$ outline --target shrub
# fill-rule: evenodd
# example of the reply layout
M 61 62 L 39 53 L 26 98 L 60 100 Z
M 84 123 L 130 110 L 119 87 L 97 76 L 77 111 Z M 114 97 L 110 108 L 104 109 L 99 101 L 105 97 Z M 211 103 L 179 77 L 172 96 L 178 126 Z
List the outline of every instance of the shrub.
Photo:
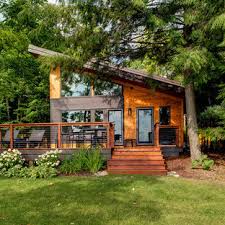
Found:
M 42 164 L 38 166 L 32 166 L 29 168 L 28 169 L 27 177 L 34 179 L 39 178 L 50 178 L 55 177 L 57 176 L 57 172 L 56 168 L 50 166 L 46 164 Z
M 207 155 L 202 155 L 199 160 L 193 160 L 192 163 L 192 168 L 194 169 L 200 166 L 201 167 L 205 170 L 211 170 L 214 164 L 214 160 L 210 159 L 209 159 Z
M 104 161 L 102 158 L 99 147 L 95 147 L 97 148 L 88 148 L 80 150 L 78 153 L 74 153 L 71 158 L 64 159 L 60 167 L 60 171 L 63 173 L 67 174 L 71 174 L 76 173 L 82 171 L 87 171 L 93 173 L 97 172 L 98 171 L 103 167 Z
M 62 150 L 55 149 L 57 150 L 52 150 L 47 152 L 43 154 L 38 156 L 40 158 L 36 159 L 36 163 L 38 166 L 43 165 L 45 165 L 49 167 L 56 168 L 60 163 L 60 159 L 59 159 L 61 151 Z
M 66 159 L 62 161 L 62 163 L 60 167 L 60 171 L 63 173 L 67 174 L 71 174 L 76 173 L 81 171 L 85 171 L 87 169 L 86 167 L 87 153 L 87 149 L 82 149 L 82 150 L 76 153 L 72 154 L 72 156 L 71 157 Z
M 9 170 L 9 169 L 14 167 L 17 166 L 22 166 L 24 162 L 24 160 L 21 155 L 21 154 L 18 150 L 14 149 L 13 150 L 9 149 L 0 154 L 0 170 L 5 171 Z
M 99 148 L 95 148 L 97 149 L 91 149 L 88 151 L 87 152 L 86 163 L 86 167 L 89 172 L 94 173 L 95 173 L 100 170 L 103 166 L 104 162 L 102 158 L 101 153 Z
M 6 171 L 2 174 L 3 176 L 11 178 L 10 177 L 26 178 L 30 177 L 29 176 L 29 168 L 20 166 L 21 165 L 17 165 L 13 167 Z

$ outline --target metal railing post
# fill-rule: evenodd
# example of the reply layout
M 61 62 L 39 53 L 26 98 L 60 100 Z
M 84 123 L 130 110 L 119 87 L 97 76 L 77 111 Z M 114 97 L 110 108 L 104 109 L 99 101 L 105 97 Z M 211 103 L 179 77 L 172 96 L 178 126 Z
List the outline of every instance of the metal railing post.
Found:
M 61 125 L 59 122 L 58 127 L 58 132 L 57 130 L 58 136 L 58 143 L 57 147 L 60 148 L 61 148 Z

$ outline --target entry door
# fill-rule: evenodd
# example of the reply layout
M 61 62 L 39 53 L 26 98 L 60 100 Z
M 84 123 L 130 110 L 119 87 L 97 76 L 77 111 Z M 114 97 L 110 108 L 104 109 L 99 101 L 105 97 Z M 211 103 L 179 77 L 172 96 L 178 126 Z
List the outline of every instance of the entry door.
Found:
M 108 121 L 113 123 L 114 125 L 114 135 L 115 145 L 122 145 L 123 143 L 123 111 L 121 110 L 109 110 L 108 113 Z
M 153 121 L 153 109 L 151 108 L 141 108 L 137 109 L 137 140 L 138 144 L 148 145 L 149 144 L 153 144 L 153 136 L 154 132 Z

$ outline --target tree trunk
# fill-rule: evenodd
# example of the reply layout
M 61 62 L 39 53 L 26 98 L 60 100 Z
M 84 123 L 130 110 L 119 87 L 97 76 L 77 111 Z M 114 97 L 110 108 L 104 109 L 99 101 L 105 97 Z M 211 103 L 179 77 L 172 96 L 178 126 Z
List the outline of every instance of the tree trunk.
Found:
M 6 104 L 7 116 L 7 120 L 10 121 L 10 110 L 9 101 L 7 97 L 6 99 Z
M 191 159 L 194 160 L 199 159 L 201 155 L 201 153 L 198 135 L 198 129 L 196 113 L 195 102 L 195 98 L 193 85 L 194 84 L 190 83 L 185 87 L 185 98 L 186 102 L 187 120 L 187 124 L 189 140 L 190 145 Z

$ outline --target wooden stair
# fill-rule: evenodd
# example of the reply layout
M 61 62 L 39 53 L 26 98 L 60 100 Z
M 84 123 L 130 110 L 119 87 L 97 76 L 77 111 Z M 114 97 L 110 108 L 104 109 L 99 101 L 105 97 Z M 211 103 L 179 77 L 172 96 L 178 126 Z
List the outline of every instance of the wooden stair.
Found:
M 113 153 L 112 154 L 112 159 L 108 161 L 107 165 L 107 169 L 110 174 L 133 174 L 156 175 L 166 175 L 167 173 L 166 167 L 165 165 L 165 161 L 161 152 L 160 147 L 150 146 L 146 146 L 148 147 L 142 147 L 118 148 L 114 149 Z

